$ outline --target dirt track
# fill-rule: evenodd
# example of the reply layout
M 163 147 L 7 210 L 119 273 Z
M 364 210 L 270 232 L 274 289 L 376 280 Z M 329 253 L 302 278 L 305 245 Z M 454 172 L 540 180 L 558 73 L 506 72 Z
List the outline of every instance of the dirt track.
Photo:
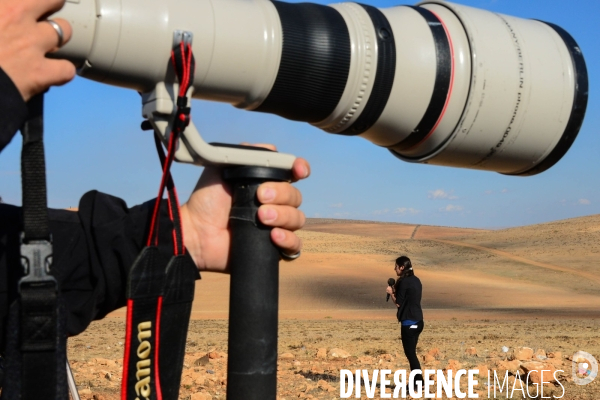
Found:
M 503 251 L 473 244 L 441 239 L 431 239 L 431 240 L 456 246 L 460 246 L 469 247 L 478 250 L 484 251 L 507 258 L 508 259 L 527 264 L 552 270 L 575 275 L 600 283 L 600 279 L 597 275 L 578 270 L 571 268 L 567 268 L 532 260 Z

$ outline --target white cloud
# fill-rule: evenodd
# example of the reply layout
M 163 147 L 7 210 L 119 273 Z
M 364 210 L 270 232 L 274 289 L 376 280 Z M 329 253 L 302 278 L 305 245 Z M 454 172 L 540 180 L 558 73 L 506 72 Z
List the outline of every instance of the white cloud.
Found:
M 490 195 L 493 194 L 493 190 L 488 190 L 484 191 L 485 196 L 486 195 Z
M 464 210 L 462 206 L 450 204 L 443 208 L 440 208 L 439 211 L 444 212 L 456 212 Z
M 579 199 L 578 204 L 583 205 L 590 205 L 591 203 L 591 201 L 587 199 Z
M 377 215 L 381 215 L 389 213 L 390 210 L 388 209 L 383 209 L 381 210 L 376 210 L 372 212 L 372 214 Z
M 422 211 L 412 208 L 401 207 L 394 210 L 393 213 L 402 215 L 409 214 L 415 215 L 420 213 Z
M 454 190 L 450 190 L 449 193 L 442 189 L 438 189 L 433 191 L 429 191 L 428 198 L 431 199 L 442 199 L 455 200 L 459 198 L 453 194 Z
M 320 218 L 323 216 L 319 213 L 314 213 L 313 216 L 313 218 Z
M 350 212 L 337 212 L 339 213 L 334 213 L 333 216 L 335 218 L 346 218 L 350 216 L 351 215 Z
M 341 208 L 343 207 L 343 203 L 335 203 L 333 204 L 332 204 L 328 207 L 333 208 Z
M 509 190 L 505 188 L 500 192 L 503 193 L 508 193 L 509 191 Z

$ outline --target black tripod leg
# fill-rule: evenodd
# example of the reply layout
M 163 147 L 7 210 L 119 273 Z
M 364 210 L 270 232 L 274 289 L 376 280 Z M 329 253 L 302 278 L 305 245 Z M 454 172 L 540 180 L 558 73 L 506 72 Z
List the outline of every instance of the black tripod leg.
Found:
M 233 204 L 229 222 L 232 234 L 229 266 L 231 271 L 228 353 L 227 400 L 276 400 L 278 305 L 279 264 L 280 256 L 278 250 L 271 241 L 270 234 L 271 229 L 258 223 L 257 214 L 259 204 L 256 198 L 256 192 L 259 185 L 267 181 L 289 181 L 292 173 L 286 170 L 260 167 L 238 167 L 225 170 L 224 178 L 232 184 Z

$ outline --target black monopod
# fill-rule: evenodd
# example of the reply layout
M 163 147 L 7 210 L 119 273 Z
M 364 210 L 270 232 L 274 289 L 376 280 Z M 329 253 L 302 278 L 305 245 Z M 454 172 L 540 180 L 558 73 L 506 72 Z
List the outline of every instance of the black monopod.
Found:
M 242 166 L 229 168 L 224 171 L 224 179 L 231 184 L 233 202 L 229 221 L 231 232 L 231 245 L 229 265 L 231 274 L 230 287 L 227 393 L 227 400 L 275 400 L 277 385 L 277 347 L 279 266 L 280 252 L 270 239 L 271 228 L 263 225 L 258 221 L 257 212 L 260 205 L 256 196 L 257 189 L 260 184 L 267 181 L 291 181 L 291 171 L 277 168 Z

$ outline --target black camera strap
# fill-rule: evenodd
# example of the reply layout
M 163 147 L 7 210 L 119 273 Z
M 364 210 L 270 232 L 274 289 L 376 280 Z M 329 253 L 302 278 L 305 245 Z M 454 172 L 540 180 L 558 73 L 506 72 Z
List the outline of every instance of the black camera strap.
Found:
M 5 382 L 2 391 L 2 399 L 14 400 L 54 399 L 59 400 L 68 399 L 68 390 L 66 374 L 66 349 L 65 312 L 61 303 L 60 292 L 57 280 L 51 275 L 52 247 L 48 216 L 44 148 L 43 141 L 43 93 L 28 101 L 29 114 L 26 122 L 21 129 L 23 140 L 22 157 L 21 155 L 23 228 L 21 249 L 21 260 L 24 273 L 18 284 L 19 297 L 10 305 L 8 326 L 6 358 L 7 364 Z
M 163 170 L 159 192 L 155 203 L 146 246 L 135 261 L 129 275 L 128 290 L 126 335 L 122 387 L 122 400 L 142 399 L 173 400 L 178 399 L 190 314 L 198 271 L 189 255 L 185 252 L 178 199 L 170 168 L 173 161 L 178 137 L 188 124 L 190 111 L 186 94 L 193 80 L 195 66 L 191 45 L 182 42 L 173 49 L 171 60 L 180 83 L 176 115 L 170 135 L 167 156 L 163 151 L 160 141 L 155 137 L 157 149 Z M 165 187 L 167 191 L 167 201 L 170 220 L 173 224 L 173 256 L 166 263 L 158 249 L 159 212 Z

